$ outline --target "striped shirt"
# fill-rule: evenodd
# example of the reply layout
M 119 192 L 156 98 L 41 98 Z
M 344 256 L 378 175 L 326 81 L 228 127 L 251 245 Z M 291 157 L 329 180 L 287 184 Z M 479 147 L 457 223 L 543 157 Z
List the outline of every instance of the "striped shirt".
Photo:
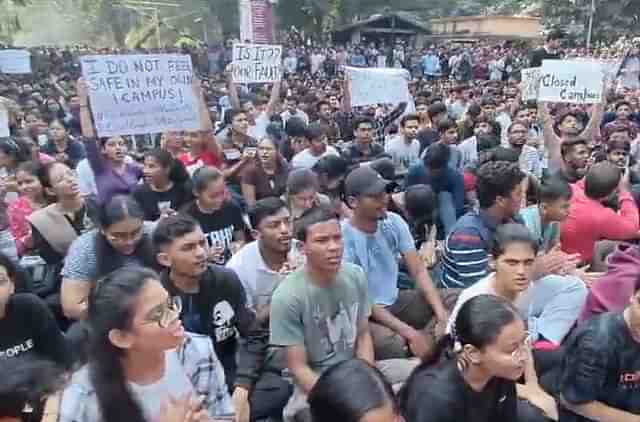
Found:
M 442 270 L 441 285 L 446 288 L 467 288 L 486 276 L 489 272 L 488 261 L 490 249 L 498 223 L 495 219 L 482 210 L 478 213 L 473 211 L 466 214 L 458 220 L 445 241 L 444 248 L 444 255 L 442 261 Z

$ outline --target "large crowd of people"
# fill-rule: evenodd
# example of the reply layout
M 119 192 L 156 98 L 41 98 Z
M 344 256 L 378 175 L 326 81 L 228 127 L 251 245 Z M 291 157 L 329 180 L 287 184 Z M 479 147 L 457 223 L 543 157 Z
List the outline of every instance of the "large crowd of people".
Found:
M 79 422 L 198 422 L 227 420 L 273 422 L 626 421 L 640 421 L 640 165 L 640 38 L 626 48 L 603 48 L 595 52 L 563 47 L 563 34 L 552 30 L 539 48 L 503 44 L 416 49 L 370 44 L 330 47 L 289 46 L 285 55 L 283 80 L 272 84 L 239 85 L 231 80 L 230 47 L 189 50 L 198 76 L 193 83 L 199 106 L 200 130 L 97 137 L 88 86 L 80 76 L 79 57 L 87 52 L 124 54 L 129 51 L 85 47 L 32 49 L 32 75 L 0 75 L 0 107 L 8 109 L 10 136 L 0 140 L 0 420 Z M 618 62 L 599 104 L 558 104 L 523 100 L 518 82 L 520 70 L 548 59 L 587 58 Z M 403 67 L 410 71 L 410 102 L 353 107 L 342 67 Z

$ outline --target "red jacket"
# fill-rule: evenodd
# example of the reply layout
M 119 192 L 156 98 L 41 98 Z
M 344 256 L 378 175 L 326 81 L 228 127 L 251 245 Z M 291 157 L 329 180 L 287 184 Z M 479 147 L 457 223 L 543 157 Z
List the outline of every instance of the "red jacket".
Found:
M 620 192 L 619 197 L 620 209 L 617 213 L 601 203 L 586 196 L 584 189 L 584 180 L 572 185 L 573 194 L 568 218 L 561 225 L 561 246 L 563 251 L 569 254 L 580 253 L 583 262 L 591 262 L 594 246 L 597 241 L 605 239 L 614 240 L 626 240 L 634 238 L 640 229 L 640 223 L 638 210 L 634 200 L 629 192 Z

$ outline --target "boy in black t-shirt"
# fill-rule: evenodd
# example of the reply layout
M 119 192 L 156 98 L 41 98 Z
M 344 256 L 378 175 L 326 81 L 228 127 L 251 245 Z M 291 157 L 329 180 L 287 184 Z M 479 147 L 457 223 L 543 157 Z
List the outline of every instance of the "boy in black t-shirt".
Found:
M 158 251 L 156 260 L 167 269 L 162 275 L 162 281 L 170 295 L 182 297 L 182 311 L 180 317 L 186 330 L 210 336 L 217 355 L 224 367 L 227 386 L 233 386 L 236 370 L 237 332 L 245 338 L 256 316 L 246 307 L 246 296 L 243 286 L 234 272 L 223 267 L 208 264 L 209 249 L 203 232 L 196 221 L 186 215 L 176 214 L 160 220 L 154 232 L 153 241 Z
M 567 341 L 567 347 L 559 383 L 561 401 L 565 404 L 560 420 L 570 422 L 602 421 L 609 422 L 640 421 L 640 285 L 636 282 L 636 289 L 630 300 L 629 306 L 621 313 L 606 313 L 584 322 Z

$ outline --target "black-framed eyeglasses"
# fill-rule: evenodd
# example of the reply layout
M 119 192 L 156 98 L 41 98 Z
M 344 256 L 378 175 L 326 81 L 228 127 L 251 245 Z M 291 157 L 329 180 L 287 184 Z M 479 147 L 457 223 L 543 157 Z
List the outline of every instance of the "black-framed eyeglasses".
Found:
M 162 328 L 166 328 L 178 318 L 182 310 L 182 299 L 178 296 L 170 296 L 165 304 L 157 306 L 146 316 L 146 323 L 157 323 Z

